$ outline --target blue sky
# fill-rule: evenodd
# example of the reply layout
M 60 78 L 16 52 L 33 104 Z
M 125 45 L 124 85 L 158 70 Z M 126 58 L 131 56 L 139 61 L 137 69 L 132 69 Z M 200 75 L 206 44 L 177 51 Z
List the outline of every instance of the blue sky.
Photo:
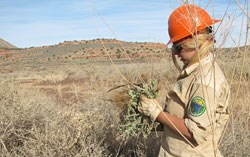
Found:
M 182 1 L 178 0 L 70 0 L 10 0 L 0 0 L 0 37 L 16 46 L 21 48 L 35 46 L 53 45 L 63 41 L 82 40 L 101 38 L 115 38 L 120 40 L 144 42 L 145 41 L 166 43 L 169 39 L 167 29 L 167 25 L 168 17 L 174 9 L 180 6 Z M 226 17 L 222 24 L 223 28 L 218 29 L 218 40 L 223 41 L 220 34 L 227 30 L 231 33 L 236 43 L 238 39 L 242 14 L 236 3 L 232 2 Z M 214 18 L 221 19 L 230 0 L 210 0 L 207 9 Z M 204 8 L 208 0 L 190 0 L 190 3 L 194 3 Z M 229 46 L 232 44 L 231 37 L 228 37 L 230 41 L 227 41 L 226 45 Z M 238 0 L 241 5 L 244 5 L 245 0 Z M 228 28 L 231 19 L 233 26 Z M 246 23 L 246 17 L 243 22 Z

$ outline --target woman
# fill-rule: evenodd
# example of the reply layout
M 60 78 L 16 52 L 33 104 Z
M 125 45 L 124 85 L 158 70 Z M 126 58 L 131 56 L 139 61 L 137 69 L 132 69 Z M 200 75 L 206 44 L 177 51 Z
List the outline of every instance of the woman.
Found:
M 218 157 L 222 155 L 218 149 L 218 144 L 224 130 L 229 117 L 228 106 L 230 88 L 223 73 L 214 59 L 214 55 L 211 53 L 211 49 L 215 41 L 213 37 L 212 25 L 220 21 L 218 20 L 213 20 L 206 11 L 197 6 L 187 4 L 178 8 L 170 15 L 168 23 L 169 25 L 169 29 L 170 43 L 172 43 L 172 55 L 177 57 L 185 64 L 181 70 L 174 56 L 173 59 L 175 64 L 181 71 L 172 91 L 168 92 L 167 101 L 163 111 L 162 106 L 155 100 L 142 97 L 138 110 L 142 113 L 150 117 L 153 121 L 157 121 L 164 125 L 164 130 L 161 148 L 158 156 L 164 157 L 181 156 L 179 157 L 204 156 L 210 157 L 214 156 Z

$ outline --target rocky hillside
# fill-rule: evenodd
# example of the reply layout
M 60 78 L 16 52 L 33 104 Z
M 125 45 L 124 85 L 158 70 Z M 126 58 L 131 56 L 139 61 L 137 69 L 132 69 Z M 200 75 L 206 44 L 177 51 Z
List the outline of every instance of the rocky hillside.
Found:
M 17 47 L 4 40 L 0 38 L 0 49 L 13 49 L 17 48 Z
M 163 58 L 171 58 L 171 52 L 164 43 L 140 42 L 130 42 L 122 41 L 114 39 L 92 39 L 94 40 L 65 41 L 55 45 L 37 47 L 33 47 L 22 49 L 6 49 L 0 48 L 0 60 L 2 65 L 10 66 L 15 66 L 17 67 L 21 65 L 31 66 L 35 66 L 39 67 L 44 65 L 48 65 L 69 64 L 85 64 L 91 62 L 110 63 L 110 59 L 116 62 L 122 63 L 126 62 L 130 63 L 130 60 L 132 60 L 140 62 L 148 59 L 152 59 L 157 60 Z M 239 58 L 241 56 L 249 57 L 248 53 L 244 54 L 243 52 L 249 52 L 249 47 L 243 47 L 239 49 L 234 48 L 226 49 L 220 48 L 216 49 L 217 59 L 226 62 L 234 62 L 235 58 Z M 2 39 L 0 42 L 2 45 Z
M 170 54 L 165 44 L 161 43 L 143 42 L 130 42 L 122 41 L 114 39 L 92 39 L 94 40 L 65 41 L 55 45 L 37 47 L 33 47 L 22 49 L 6 49 L 0 48 L 0 60 L 2 65 L 19 67 L 21 65 L 31 66 L 33 67 L 35 66 L 40 67 L 44 65 L 50 65 L 52 66 L 60 64 L 85 64 L 91 62 L 110 63 L 110 58 L 117 62 L 130 62 L 130 60 L 133 60 L 141 62 L 144 59 L 152 58 L 153 59 L 165 58 L 169 54 Z

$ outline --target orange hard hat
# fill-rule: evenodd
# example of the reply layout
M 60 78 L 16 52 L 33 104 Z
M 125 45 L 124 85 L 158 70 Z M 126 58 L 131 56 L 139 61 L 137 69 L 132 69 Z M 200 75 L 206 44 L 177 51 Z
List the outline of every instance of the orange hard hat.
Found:
M 221 20 L 212 19 L 207 12 L 203 9 L 197 6 L 189 4 L 185 4 L 173 11 L 169 18 L 168 23 L 168 31 L 170 38 L 168 44 L 170 43 L 174 43 L 180 40 L 196 33 L 220 21 Z

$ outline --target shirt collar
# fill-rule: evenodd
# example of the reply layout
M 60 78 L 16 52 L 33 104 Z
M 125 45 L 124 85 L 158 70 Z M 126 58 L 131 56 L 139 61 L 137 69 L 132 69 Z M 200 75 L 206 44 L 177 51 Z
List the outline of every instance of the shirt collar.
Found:
M 189 75 L 198 68 L 200 64 L 205 64 L 203 63 L 211 62 L 214 58 L 214 54 L 210 53 L 206 56 L 206 57 L 200 60 L 200 61 L 195 63 L 181 71 L 181 74 L 179 75 L 183 76 L 187 76 Z

